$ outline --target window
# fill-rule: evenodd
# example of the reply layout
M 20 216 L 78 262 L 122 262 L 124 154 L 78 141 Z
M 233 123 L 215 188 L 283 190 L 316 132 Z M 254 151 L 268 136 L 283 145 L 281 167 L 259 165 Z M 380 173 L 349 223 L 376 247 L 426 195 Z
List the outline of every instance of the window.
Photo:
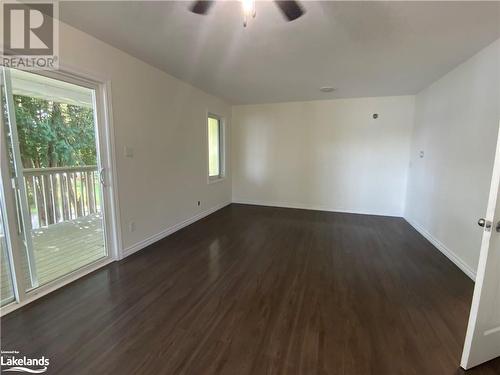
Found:
M 223 166 L 224 160 L 223 123 L 221 119 L 213 115 L 208 115 L 208 169 L 209 181 L 217 180 L 223 178 L 224 174 L 224 170 Z

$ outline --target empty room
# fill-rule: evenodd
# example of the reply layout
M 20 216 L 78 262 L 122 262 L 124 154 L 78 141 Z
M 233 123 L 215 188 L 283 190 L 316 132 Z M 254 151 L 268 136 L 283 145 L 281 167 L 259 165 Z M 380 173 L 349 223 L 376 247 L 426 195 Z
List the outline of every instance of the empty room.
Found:
M 1 1 L 0 50 L 0 326 L 1 372 L 76 375 L 180 374 L 421 375 L 500 375 L 500 1 L 281 1 L 275 0 L 145 1 Z

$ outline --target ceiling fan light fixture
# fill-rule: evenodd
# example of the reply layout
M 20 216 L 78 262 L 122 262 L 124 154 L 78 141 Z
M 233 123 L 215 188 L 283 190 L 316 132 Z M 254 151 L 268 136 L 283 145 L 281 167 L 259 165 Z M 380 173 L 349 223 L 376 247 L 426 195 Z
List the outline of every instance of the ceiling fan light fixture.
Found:
M 306 12 L 296 0 L 273 0 L 274 4 L 278 7 L 285 18 L 288 22 L 292 21 L 302 16 Z M 242 5 L 243 21 L 244 28 L 246 27 L 249 19 L 256 17 L 256 0 L 240 0 Z M 193 2 L 190 8 L 191 12 L 202 15 L 208 14 L 209 10 L 217 0 L 199 0 L 194 2 Z
M 255 18 L 256 14 L 255 0 L 240 0 L 242 5 L 243 21 L 243 26 L 246 27 L 249 19 L 252 17 Z

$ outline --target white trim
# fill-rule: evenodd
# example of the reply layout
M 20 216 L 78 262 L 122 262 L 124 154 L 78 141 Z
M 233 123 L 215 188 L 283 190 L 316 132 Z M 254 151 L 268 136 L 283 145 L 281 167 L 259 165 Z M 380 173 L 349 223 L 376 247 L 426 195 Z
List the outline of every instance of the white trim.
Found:
M 232 203 L 240 204 L 275 207 L 282 208 L 288 208 L 331 212 L 344 213 L 356 214 L 377 216 L 396 217 L 401 217 L 401 215 L 396 214 L 392 213 L 382 212 L 372 212 L 352 210 L 341 209 L 318 205 L 298 204 L 294 203 L 282 202 L 276 202 L 262 201 L 239 199 L 233 199 Z
M 403 218 L 416 230 L 423 236 L 442 253 L 459 268 L 470 278 L 475 282 L 476 276 L 476 272 L 468 265 L 453 251 L 432 235 L 425 229 L 421 225 L 410 219 L 406 217 Z
M 0 311 L 0 317 L 2 317 L 9 313 L 22 307 L 48 294 L 73 282 L 115 261 L 116 260 L 105 257 L 66 275 L 40 287 L 32 290 L 25 293 L 25 298 L 19 302 L 13 301 L 13 302 L 2 307 Z
M 222 204 L 217 205 L 179 223 L 165 229 L 160 232 L 149 237 L 133 245 L 128 247 L 123 250 L 123 258 L 127 257 L 138 251 L 143 249 L 148 246 L 162 239 L 187 226 L 217 211 L 231 204 L 231 202 L 227 202 Z
M 103 103 L 102 114 L 105 123 L 104 128 L 106 144 L 106 158 L 108 165 L 108 181 L 109 189 L 106 191 L 109 195 L 109 207 L 111 219 L 108 223 L 113 245 L 111 249 L 113 258 L 117 260 L 122 259 L 122 243 L 121 220 L 121 215 L 119 201 L 117 169 L 117 164 L 115 138 L 115 134 L 113 116 L 111 90 L 111 81 L 107 80 L 100 84 L 100 89 L 102 96 Z

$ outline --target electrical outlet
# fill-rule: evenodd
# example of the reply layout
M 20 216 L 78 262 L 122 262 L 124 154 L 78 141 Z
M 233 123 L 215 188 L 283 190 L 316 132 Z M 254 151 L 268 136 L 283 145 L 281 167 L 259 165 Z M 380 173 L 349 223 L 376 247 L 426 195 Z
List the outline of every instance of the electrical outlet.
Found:
M 136 228 L 136 226 L 135 222 L 132 221 L 128 223 L 128 228 L 129 232 L 134 232 Z

